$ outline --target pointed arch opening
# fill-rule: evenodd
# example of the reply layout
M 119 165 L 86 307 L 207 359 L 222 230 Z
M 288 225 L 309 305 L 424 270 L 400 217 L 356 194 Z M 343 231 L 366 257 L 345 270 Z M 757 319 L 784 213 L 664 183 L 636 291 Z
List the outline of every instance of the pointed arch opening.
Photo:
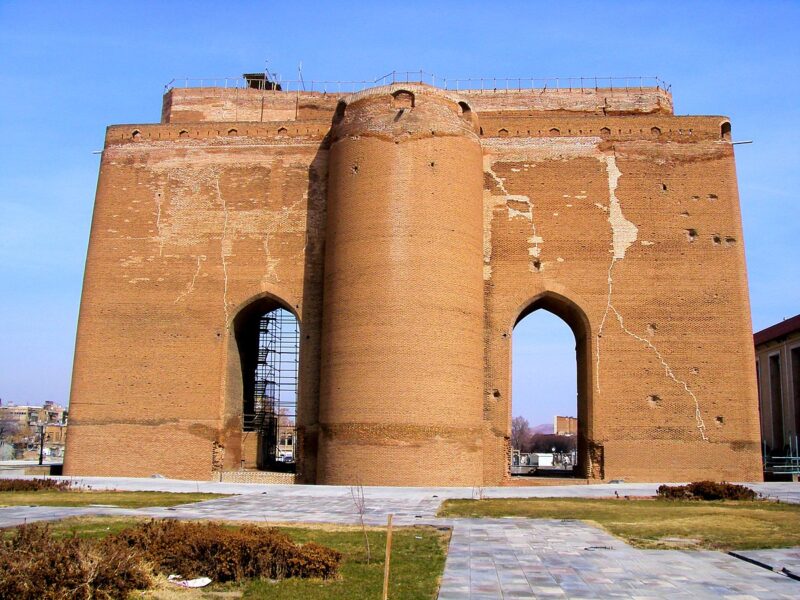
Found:
M 601 477 L 602 456 L 591 440 L 591 374 L 589 322 L 582 310 L 574 303 L 557 294 L 547 293 L 532 300 L 521 310 L 514 323 L 511 348 L 511 451 L 509 471 L 512 476 Z
M 252 301 L 238 312 L 232 323 L 231 349 L 238 360 L 232 361 L 233 383 L 229 390 L 230 404 L 238 418 L 235 425 L 240 435 L 240 470 L 252 469 L 282 472 L 295 472 L 300 449 L 296 430 L 300 339 L 300 324 L 296 315 L 287 304 L 269 296 Z

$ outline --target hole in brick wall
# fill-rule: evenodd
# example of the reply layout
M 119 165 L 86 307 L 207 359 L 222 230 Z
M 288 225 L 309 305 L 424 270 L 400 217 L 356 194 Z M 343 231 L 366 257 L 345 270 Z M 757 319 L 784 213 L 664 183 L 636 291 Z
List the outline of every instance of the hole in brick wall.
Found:
M 227 134 L 231 136 L 235 136 L 238 135 L 238 130 L 235 128 L 230 128 L 227 132 Z
M 394 108 L 413 108 L 415 105 L 415 97 L 413 93 L 407 90 L 398 90 L 392 94 L 392 104 Z
M 715 424 L 719 427 L 721 427 L 724 423 L 724 417 L 722 416 L 716 416 L 715 419 Z
M 281 127 L 277 130 L 277 134 L 281 136 L 284 135 L 286 135 L 288 132 L 287 128 L 283 127 Z
M 482 127 L 480 127 L 479 130 L 479 135 L 483 136 L 484 135 L 484 131 Z
M 647 397 L 647 403 L 650 408 L 656 408 L 660 407 L 662 403 L 662 399 L 657 395 L 654 394 Z
M 680 214 L 680 216 L 685 217 L 689 217 L 690 215 L 691 214 L 687 211 L 682 211 Z
M 661 135 L 661 129 L 658 127 L 654 127 L 656 126 L 652 127 L 650 131 L 652 135 L 658 136 Z
M 542 265 L 541 266 L 541 261 L 537 259 L 533 259 L 532 264 L 533 268 L 537 271 L 541 271 Z
M 719 197 L 715 194 L 708 194 L 708 200 L 713 201 L 717 200 L 718 198 Z
M 733 237 L 726 237 L 725 240 L 725 244 L 726 246 L 730 246 L 735 244 L 737 240 Z
M 650 336 L 654 335 L 656 333 L 657 329 L 657 325 L 654 323 L 649 323 L 647 326 L 647 331 Z
M 494 389 L 492 394 L 494 398 L 499 398 L 501 395 L 499 391 L 500 390 Z
M 588 353 L 586 317 L 580 309 L 565 298 L 553 293 L 547 293 L 534 299 L 521 312 L 514 325 L 511 344 L 512 386 L 510 397 L 506 392 L 499 401 L 511 402 L 510 411 L 513 416 L 511 438 L 511 475 L 526 476 L 538 459 L 540 469 L 562 476 L 587 476 L 591 463 L 588 447 L 591 442 L 587 435 L 591 430 L 589 405 L 591 397 L 591 361 Z
M 430 167 L 435 167 L 435 162 L 433 161 L 432 160 L 429 164 Z
M 189 133 L 187 130 L 184 129 L 179 131 L 179 137 L 184 138 L 182 137 L 187 137 Z
M 691 372 L 693 374 L 698 374 L 699 372 L 699 368 L 697 367 L 692 367 Z
M 358 165 L 354 165 L 351 167 L 351 171 L 353 174 L 357 174 L 359 169 Z
M 498 129 L 498 136 L 500 137 L 504 137 L 508 136 L 509 133 L 507 129 L 503 128 L 502 127 L 499 131 Z
M 604 127 L 600 129 L 600 134 L 603 136 L 609 136 L 611 135 L 611 131 L 608 127 Z
M 716 234 L 712 236 L 712 241 L 714 245 L 720 245 L 722 241 L 721 236 L 720 236 Z
M 730 122 L 724 121 L 721 125 L 720 129 L 721 139 L 727 141 L 731 141 L 731 126 Z
M 549 134 L 553 136 L 557 136 L 560 135 L 560 130 L 557 128 L 552 128 L 549 130 Z
M 141 132 L 138 130 L 133 130 L 133 131 L 131 135 L 134 140 L 138 140 L 141 139 Z
M 687 238 L 689 242 L 693 242 L 697 239 L 698 233 L 696 229 L 686 229 L 685 231 Z
M 695 195 L 694 195 L 690 198 L 694 201 L 698 201 L 699 200 L 699 196 Z
M 664 192 L 666 192 L 668 188 L 667 189 L 667 184 L 663 183 L 661 183 L 661 190 Z

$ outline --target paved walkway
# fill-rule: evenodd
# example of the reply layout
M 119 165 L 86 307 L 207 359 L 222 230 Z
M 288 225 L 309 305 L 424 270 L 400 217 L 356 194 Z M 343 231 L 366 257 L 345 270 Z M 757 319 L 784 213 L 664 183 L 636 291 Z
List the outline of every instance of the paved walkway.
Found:
M 383 525 L 391 512 L 397 525 L 419 524 L 453 528 L 439 600 L 468 598 L 474 600 L 532 598 L 726 598 L 732 600 L 800 598 L 800 583 L 780 572 L 781 568 L 796 569 L 800 561 L 800 549 L 746 552 L 751 562 L 718 551 L 652 551 L 635 549 L 592 525 L 568 520 L 489 519 L 438 519 L 435 515 L 444 498 L 466 498 L 480 494 L 486 497 L 589 497 L 653 495 L 656 485 L 640 484 L 601 484 L 595 485 L 519 488 L 364 488 L 367 508 L 365 518 L 370 525 Z M 133 490 L 194 491 L 241 494 L 233 497 L 168 508 L 128 509 L 101 506 L 74 508 L 34 507 L 0 507 L 0 528 L 36 520 L 51 520 L 80 515 L 118 515 L 276 522 L 311 522 L 351 524 L 358 523 L 349 488 L 332 486 L 277 486 L 175 481 L 160 479 L 119 479 L 83 478 L 82 483 L 95 489 L 108 488 Z M 790 484 L 753 484 L 761 493 L 789 502 L 800 502 L 800 485 Z

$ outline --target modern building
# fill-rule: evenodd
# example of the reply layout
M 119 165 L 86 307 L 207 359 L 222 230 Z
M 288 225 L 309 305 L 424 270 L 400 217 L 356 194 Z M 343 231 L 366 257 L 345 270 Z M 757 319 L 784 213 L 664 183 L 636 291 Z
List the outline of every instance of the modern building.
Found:
M 800 450 L 798 444 L 800 433 L 800 314 L 760 331 L 754 334 L 761 423 L 761 431 L 765 455 L 769 457 L 787 457 L 791 455 L 800 457 Z
M 576 417 L 562 416 L 554 416 L 554 428 L 553 430 L 555 435 L 570 436 L 577 435 L 578 429 L 578 421 Z

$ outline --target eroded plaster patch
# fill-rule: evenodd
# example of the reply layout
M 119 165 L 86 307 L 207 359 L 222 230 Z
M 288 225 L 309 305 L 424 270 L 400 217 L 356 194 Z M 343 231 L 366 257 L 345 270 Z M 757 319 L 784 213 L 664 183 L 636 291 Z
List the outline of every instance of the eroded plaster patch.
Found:
M 240 157 L 237 163 L 214 156 L 204 156 L 207 165 L 197 166 L 198 156 L 187 165 L 189 159 L 172 157 L 163 160 L 153 156 L 140 165 L 163 178 L 153 193 L 155 227 L 151 239 L 158 247 L 156 258 L 181 258 L 186 255 L 169 253 L 170 249 L 181 247 L 196 247 L 218 238 L 223 290 L 222 308 L 227 322 L 229 318 L 229 274 L 233 252 L 233 240 L 248 238 L 260 241 L 266 255 L 262 280 L 262 288 L 279 281 L 280 266 L 284 261 L 304 260 L 305 246 L 298 243 L 289 256 L 274 256 L 269 247 L 276 233 L 305 232 L 308 190 L 298 193 L 293 202 L 269 209 L 271 202 L 254 208 L 241 209 L 228 206 L 220 179 L 226 174 L 225 167 L 241 167 L 243 162 L 269 170 L 277 168 L 297 168 L 293 155 L 266 160 L 262 157 Z M 207 260 L 206 254 L 200 259 L 192 252 L 193 261 L 191 280 L 173 302 L 183 302 L 194 290 L 194 285 L 202 272 L 202 262 Z M 253 193 L 262 194 L 261 190 L 254 188 Z
M 484 162 L 484 171 L 490 175 L 503 195 L 500 204 L 506 204 L 508 219 L 522 218 L 530 222 L 532 234 L 527 240 L 529 245 L 528 254 L 532 257 L 528 268 L 533 272 L 541 271 L 541 264 L 539 260 L 543 239 L 538 235 L 534 218 L 533 204 L 529 197 L 524 195 L 510 194 L 505 186 L 504 178 L 498 176 L 494 171 L 492 162 L 488 157 Z M 486 250 L 484 250 L 485 265 L 484 270 L 484 278 L 487 279 L 486 258 Z M 491 277 L 491 266 L 489 265 L 488 277 Z M 513 205 L 523 206 L 522 211 Z M 493 216 L 494 208 L 492 208 L 491 215 Z M 485 244 L 488 237 L 484 236 Z M 489 237 L 489 245 L 492 242 Z

